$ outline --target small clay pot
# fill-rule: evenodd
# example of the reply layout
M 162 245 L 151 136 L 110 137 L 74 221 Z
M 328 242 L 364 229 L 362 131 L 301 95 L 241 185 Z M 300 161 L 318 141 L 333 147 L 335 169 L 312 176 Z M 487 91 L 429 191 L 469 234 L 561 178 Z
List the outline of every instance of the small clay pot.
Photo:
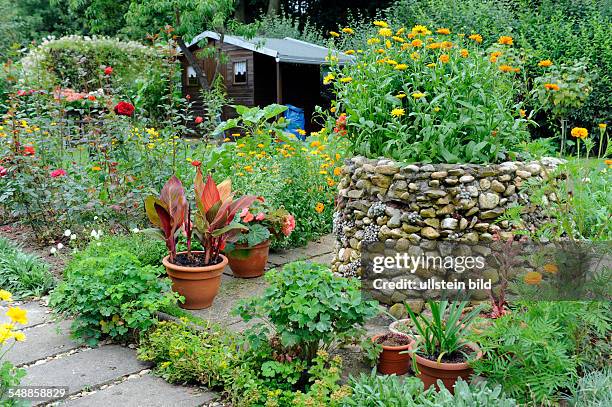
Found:
M 395 346 L 382 345 L 383 350 L 379 356 L 377 367 L 377 372 L 384 374 L 392 374 L 401 375 L 405 374 L 409 371 L 410 367 L 411 353 L 409 353 L 414 343 L 412 339 L 406 335 L 400 333 L 400 335 L 405 336 L 411 340 L 407 345 Z M 385 335 L 385 332 L 372 337 L 372 341 L 376 343 L 377 339 Z M 405 353 L 399 353 L 401 352 L 407 352 Z
M 235 249 L 227 253 L 227 255 L 229 266 L 235 277 L 242 278 L 253 278 L 263 276 L 268 259 L 269 254 L 270 240 L 265 241 L 252 247 L 248 247 L 247 245 L 236 245 Z
M 186 309 L 202 309 L 210 307 L 219 290 L 221 282 L 221 276 L 225 267 L 228 263 L 228 259 L 224 255 L 219 255 L 222 261 L 214 265 L 202 267 L 189 267 L 176 265 L 169 262 L 169 256 L 166 256 L 162 261 L 173 283 L 172 290 L 185 297 L 185 302 L 179 306 Z M 198 255 L 205 253 L 201 251 L 192 251 L 192 254 Z M 186 252 L 176 253 L 181 254 Z
M 423 381 L 425 391 L 434 384 L 438 391 L 437 379 L 441 379 L 445 387 L 452 393 L 454 393 L 454 386 L 459 377 L 467 381 L 474 371 L 467 362 L 455 363 L 448 363 L 433 361 L 419 355 L 415 351 L 414 355 L 419 372 L 417 376 Z M 470 343 L 466 345 L 476 353 L 476 359 L 482 358 L 482 352 L 476 344 Z

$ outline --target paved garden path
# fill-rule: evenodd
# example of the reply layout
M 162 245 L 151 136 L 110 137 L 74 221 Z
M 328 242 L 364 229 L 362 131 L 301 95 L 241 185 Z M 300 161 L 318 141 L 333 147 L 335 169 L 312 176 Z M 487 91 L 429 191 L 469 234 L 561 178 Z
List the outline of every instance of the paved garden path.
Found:
M 26 368 L 27 374 L 21 385 L 28 386 L 69 386 L 68 396 L 58 400 L 34 401 L 33 405 L 52 405 L 93 407 L 122 406 L 183 406 L 222 405 L 214 401 L 218 394 L 203 388 L 171 385 L 152 374 L 150 365 L 137 360 L 135 348 L 106 343 L 95 348 L 79 345 L 69 338 L 70 321 L 53 321 L 51 311 L 41 302 L 30 302 L 19 305 L 28 311 L 28 323 L 24 330 L 28 340 L 17 344 L 6 356 L 15 365 Z M 229 312 L 239 300 L 261 293 L 265 286 L 263 278 L 245 280 L 232 277 L 231 270 L 226 269 L 221 290 L 212 307 L 206 310 L 194 311 L 195 315 L 218 322 L 232 330 L 240 331 L 244 326 L 238 317 L 229 317 Z M 312 242 L 304 248 L 272 253 L 269 260 L 269 268 L 276 267 L 292 261 L 303 259 L 329 264 L 332 258 L 333 240 L 331 236 L 327 236 L 316 242 Z M 6 322 L 5 309 L 0 311 L 0 322 Z

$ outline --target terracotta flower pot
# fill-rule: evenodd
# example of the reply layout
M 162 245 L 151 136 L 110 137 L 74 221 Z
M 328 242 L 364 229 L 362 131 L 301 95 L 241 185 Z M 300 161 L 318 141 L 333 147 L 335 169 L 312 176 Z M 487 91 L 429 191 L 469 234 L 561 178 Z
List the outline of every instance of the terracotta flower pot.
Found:
M 452 393 L 454 392 L 454 385 L 459 377 L 467 381 L 474 371 L 467 362 L 455 363 L 438 363 L 418 355 L 418 353 L 414 353 L 414 355 L 419 372 L 417 376 L 423 381 L 425 390 L 434 385 L 439 390 L 437 383 L 438 379 L 442 380 L 446 388 Z M 476 358 L 479 359 L 482 357 L 482 352 L 477 345 L 471 343 L 466 345 L 476 353 Z
M 253 278 L 262 276 L 264 273 L 265 267 L 267 263 L 269 254 L 270 240 L 267 240 L 251 248 L 245 245 L 236 245 L 235 249 L 227 253 L 229 265 L 235 277 L 244 278 Z
M 228 263 L 228 259 L 224 255 L 219 255 L 223 260 L 219 263 L 214 265 L 202 267 L 188 267 L 176 265 L 169 262 L 169 256 L 166 256 L 162 261 L 173 283 L 172 290 L 185 297 L 185 302 L 179 306 L 186 309 L 201 309 L 210 307 L 214 299 L 218 293 L 221 282 L 221 275 L 225 267 Z M 192 254 L 200 254 L 205 252 L 199 251 L 193 251 Z M 177 254 L 186 253 L 185 251 Z
M 409 344 L 405 345 L 397 346 L 382 345 L 383 350 L 379 356 L 377 367 L 378 372 L 384 374 L 392 374 L 401 375 L 405 374 L 409 371 L 410 367 L 411 354 L 407 352 L 400 354 L 400 352 L 409 351 L 414 343 L 415 342 L 411 339 Z M 372 337 L 372 341 L 376 342 L 377 339 L 386 334 L 378 334 Z

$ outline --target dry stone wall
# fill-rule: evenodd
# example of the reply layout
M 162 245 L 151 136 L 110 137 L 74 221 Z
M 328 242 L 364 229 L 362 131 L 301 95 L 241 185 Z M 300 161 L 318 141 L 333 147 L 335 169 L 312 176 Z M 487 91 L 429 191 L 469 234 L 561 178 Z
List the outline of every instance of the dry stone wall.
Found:
M 361 276 L 361 249 L 363 245 L 375 242 L 383 243 L 385 248 L 403 252 L 416 245 L 426 249 L 433 241 L 451 241 L 459 243 L 484 244 L 492 241 L 495 234 L 505 239 L 510 233 L 512 226 L 508 220 L 499 219 L 509 208 L 520 205 L 522 221 L 529 227 L 536 228 L 543 220 L 541 209 L 530 203 L 529 196 L 525 188 L 527 180 L 542 180 L 562 161 L 555 158 L 545 158 L 539 161 L 527 162 L 508 162 L 492 165 L 452 164 L 419 164 L 403 165 L 388 159 L 368 159 L 364 157 L 355 157 L 348 160 L 343 170 L 343 177 L 339 185 L 338 205 L 334 217 L 334 232 L 336 239 L 336 253 L 332 265 L 334 271 L 345 276 Z M 383 302 L 394 303 L 392 293 L 375 296 Z

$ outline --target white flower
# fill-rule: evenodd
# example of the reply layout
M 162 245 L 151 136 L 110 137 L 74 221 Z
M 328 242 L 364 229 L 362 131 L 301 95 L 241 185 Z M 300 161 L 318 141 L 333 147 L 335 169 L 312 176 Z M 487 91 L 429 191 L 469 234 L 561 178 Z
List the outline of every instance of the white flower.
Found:
M 97 232 L 98 236 L 98 238 L 102 236 L 103 234 L 103 232 L 100 228 Z
M 73 234 L 70 235 L 70 240 L 75 240 L 77 237 L 77 235 L 73 233 Z
M 132 231 L 132 233 L 138 233 L 139 231 L 139 229 L 138 228 L 134 228 L 130 231 Z
M 91 237 L 97 240 L 100 237 L 95 229 L 92 229 L 91 233 L 90 234 Z
M 55 255 L 57 251 L 58 250 L 54 247 L 53 246 L 50 250 L 50 253 L 53 255 Z
M 69 230 L 71 229 L 66 229 L 64 232 L 64 236 L 67 237 L 71 235 L 73 233 Z
M 57 245 L 57 249 L 60 250 L 65 247 L 64 246 L 62 243 L 58 243 Z
M 98 219 L 98 216 L 94 216 L 93 221 L 94 219 L 94 221 Z

